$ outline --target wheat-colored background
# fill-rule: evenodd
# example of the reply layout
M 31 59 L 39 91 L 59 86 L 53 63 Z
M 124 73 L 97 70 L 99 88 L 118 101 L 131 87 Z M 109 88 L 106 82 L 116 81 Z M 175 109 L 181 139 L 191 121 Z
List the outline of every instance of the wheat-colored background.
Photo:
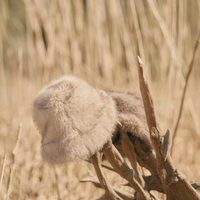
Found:
M 32 121 L 31 114 L 32 101 L 40 88 L 51 80 L 65 74 L 73 74 L 86 80 L 92 85 L 105 89 L 128 92 L 139 92 L 136 56 L 140 55 L 145 65 L 145 73 L 150 84 L 154 99 L 158 121 L 163 131 L 169 128 L 173 131 L 177 119 L 185 77 L 191 58 L 196 39 L 200 30 L 200 0 L 194 0 L 113 0 L 10 0 L 0 0 L 0 165 L 0 199 L 28 199 L 40 200 L 49 199 L 88 200 L 96 199 L 104 193 L 102 189 L 97 189 L 90 183 L 80 183 L 79 181 L 87 176 L 87 167 L 94 172 L 93 168 L 90 164 L 83 161 L 76 163 L 70 163 L 63 166 L 50 167 L 41 160 L 40 151 L 40 136 Z M 200 67 L 200 51 L 198 50 L 185 99 L 184 108 L 175 142 L 173 157 L 175 166 L 191 180 L 200 180 Z M 122 185 L 125 181 L 114 173 L 112 173 L 105 169 L 106 176 L 113 185 L 127 191 L 132 192 L 132 190 Z M 12 153 L 17 141 L 18 127 L 22 122 L 22 129 L 18 147 L 15 155 Z M 165 199 L 164 195 L 156 194 L 160 199 Z

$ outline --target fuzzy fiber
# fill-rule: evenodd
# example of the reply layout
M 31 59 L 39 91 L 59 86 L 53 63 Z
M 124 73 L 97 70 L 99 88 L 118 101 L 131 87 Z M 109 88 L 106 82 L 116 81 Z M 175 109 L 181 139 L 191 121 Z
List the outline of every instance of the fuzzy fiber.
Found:
M 52 82 L 41 90 L 38 94 L 33 103 L 33 119 L 41 135 L 42 139 L 41 153 L 43 160 L 51 164 L 61 164 L 70 161 L 74 161 L 88 158 L 95 153 L 100 150 L 112 135 L 116 126 L 117 120 L 117 113 L 113 99 L 105 92 L 99 89 L 93 87 L 83 80 L 71 75 L 67 75 L 62 77 L 59 79 Z
M 142 145 L 140 146 L 141 150 L 150 152 L 153 148 L 150 137 L 144 107 L 142 97 L 135 94 L 126 93 L 109 91 L 106 93 L 111 96 L 115 102 L 118 113 L 118 119 L 122 126 L 123 131 L 128 134 L 131 140 L 135 137 L 136 138 L 138 138 Z M 118 134 L 114 133 L 113 141 L 117 140 Z

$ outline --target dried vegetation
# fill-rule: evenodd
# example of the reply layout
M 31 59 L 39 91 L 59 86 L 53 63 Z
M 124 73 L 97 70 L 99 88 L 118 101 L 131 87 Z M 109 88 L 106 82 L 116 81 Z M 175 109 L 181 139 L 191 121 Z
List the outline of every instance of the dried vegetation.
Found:
M 138 65 L 136 55 L 140 55 L 144 63 L 145 68 L 144 72 L 150 85 L 156 111 L 156 115 L 160 126 L 164 130 L 170 128 L 173 136 L 179 114 L 179 109 L 182 105 L 182 113 L 173 143 L 172 161 L 178 170 L 187 176 L 187 180 L 200 180 L 200 108 L 199 65 L 200 61 L 199 50 L 197 51 L 192 73 L 188 82 L 186 94 L 182 95 L 183 88 L 188 79 L 186 77 L 193 53 L 194 45 L 200 29 L 199 19 L 200 1 L 179 0 L 160 1 L 150 0 L 141 1 L 105 0 L 68 1 L 26 0 L 21 1 L 9 0 L 0 0 L 0 7 L 0 130 L 0 199 L 67 199 L 71 200 L 96 199 L 103 195 L 105 191 L 95 188 L 100 186 L 97 179 L 92 175 L 87 179 L 88 172 L 86 166 L 94 173 L 92 165 L 86 162 L 70 163 L 62 166 L 50 167 L 41 160 L 40 151 L 40 137 L 31 119 L 31 103 L 40 87 L 61 75 L 70 73 L 86 80 L 92 85 L 102 89 L 126 92 L 134 92 L 139 93 Z M 127 182 L 114 172 L 103 168 L 102 170 L 113 189 L 107 188 L 117 195 L 123 195 L 122 200 L 130 193 L 129 199 L 133 197 L 134 190 L 126 185 Z M 137 182 L 143 187 L 143 181 L 133 159 L 130 163 L 137 175 Z M 163 193 L 152 192 L 159 199 L 167 199 Z M 142 168 L 142 174 L 149 175 L 148 171 Z M 181 96 L 185 96 L 184 104 L 181 104 Z M 133 180 L 130 185 L 138 187 Z M 79 183 L 84 178 L 87 183 Z M 87 181 L 95 182 L 95 186 Z M 105 193 L 104 199 L 109 198 Z M 105 166 L 110 164 L 104 161 Z M 194 182 L 193 184 L 197 189 L 198 187 Z M 165 190 L 170 193 L 170 188 Z M 152 181 L 148 179 L 144 181 Z

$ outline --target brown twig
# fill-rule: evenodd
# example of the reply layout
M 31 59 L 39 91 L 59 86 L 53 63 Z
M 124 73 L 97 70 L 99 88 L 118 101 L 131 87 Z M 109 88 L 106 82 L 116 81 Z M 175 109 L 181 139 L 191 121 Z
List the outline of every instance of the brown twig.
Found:
M 91 156 L 90 161 L 91 159 L 92 164 L 93 164 L 98 178 L 100 182 L 102 187 L 113 200 L 122 200 L 120 196 L 115 192 L 113 188 L 109 183 L 106 178 L 102 170 L 101 165 L 101 156 L 99 152 L 95 153 L 95 155 Z
M 145 78 L 144 79 L 143 67 L 143 63 L 139 56 L 138 57 L 138 68 L 139 78 L 140 90 L 142 95 L 145 111 L 148 125 L 150 133 L 152 127 L 157 127 L 156 117 L 154 108 L 153 101 L 152 97 L 150 93 L 149 85 Z
M 188 84 L 188 82 L 191 72 L 193 68 L 194 61 L 196 54 L 199 44 L 200 40 L 200 33 L 197 39 L 193 53 L 192 59 L 190 63 L 188 71 L 186 77 L 185 85 L 183 91 L 181 102 L 179 110 L 179 112 L 177 120 L 175 127 L 174 132 L 172 139 L 171 154 L 172 156 L 174 144 L 174 141 L 176 137 L 178 128 L 182 113 L 183 109 L 184 99 L 185 101 L 185 96 Z
M 163 138 L 160 131 L 157 126 L 157 124 L 152 96 L 150 91 L 148 83 L 144 76 L 143 71 L 143 64 L 140 58 L 138 56 L 138 68 L 140 84 L 140 88 L 142 96 L 144 102 L 145 112 L 147 116 L 147 120 L 149 127 L 151 140 L 155 150 L 157 159 L 157 168 L 158 174 L 162 182 L 164 191 L 165 191 L 168 200 L 177 199 L 187 200 L 190 199 L 196 200 L 200 200 L 200 197 L 198 193 L 189 183 L 186 179 L 184 175 L 179 172 L 175 167 L 171 158 L 169 152 L 171 145 L 171 140 L 170 133 L 169 129 Z
M 148 191 L 154 190 L 158 191 L 162 193 L 164 192 L 162 186 L 162 185 L 158 176 L 154 175 L 149 175 L 151 176 L 142 176 L 145 182 L 145 186 L 148 188 Z M 102 164 L 101 166 L 104 168 L 105 168 L 114 172 L 117 173 L 115 169 L 112 168 Z M 127 186 L 131 187 L 130 183 L 126 184 L 123 186 Z M 88 160 L 84 160 L 87 162 L 92 164 L 91 161 Z
M 114 172 L 116 172 L 116 170 L 110 167 L 103 164 L 101 164 L 102 167 Z M 86 162 L 91 163 L 91 161 L 89 160 L 85 160 Z
M 109 141 L 105 144 L 103 148 L 103 152 L 106 157 L 111 164 L 120 176 L 126 179 L 131 184 L 132 188 L 136 190 L 138 192 L 140 200 L 149 200 L 150 198 L 149 194 L 145 191 L 143 187 L 138 183 L 134 176 L 134 173 L 132 169 L 130 168 L 112 143 L 112 141 L 110 138 Z
M 140 172 L 140 166 L 138 165 L 136 156 L 133 143 L 132 143 L 128 137 L 127 133 L 124 133 L 122 129 L 122 125 L 118 122 L 118 126 L 120 130 L 120 138 L 122 145 L 122 149 L 124 153 L 127 157 L 129 160 L 133 169 L 134 169 L 135 174 L 135 178 L 138 182 L 143 188 L 145 187 L 145 183 L 141 173 Z
M 88 169 L 87 168 L 89 175 L 89 176 L 81 180 L 80 182 L 90 182 L 94 184 L 97 188 L 102 188 L 102 186 L 98 180 L 96 176 L 94 176 L 94 174 Z M 113 187 L 114 190 L 122 199 L 127 200 L 132 200 L 134 199 L 134 195 L 128 193 L 118 188 Z

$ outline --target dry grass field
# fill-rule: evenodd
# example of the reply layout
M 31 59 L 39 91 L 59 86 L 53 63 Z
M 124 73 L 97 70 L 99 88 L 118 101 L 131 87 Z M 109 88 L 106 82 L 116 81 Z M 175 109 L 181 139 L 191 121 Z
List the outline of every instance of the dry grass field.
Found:
M 137 54 L 144 60 L 145 73 L 150 85 L 153 94 L 157 116 L 161 129 L 165 132 L 168 127 L 173 131 L 177 120 L 186 75 L 192 56 L 195 43 L 200 30 L 200 0 L 169 0 L 165 1 L 157 0 L 72 0 L 0 0 L 0 199 L 21 200 L 52 200 L 56 199 L 79 200 L 90 200 L 97 199 L 104 194 L 104 190 L 95 188 L 91 183 L 80 183 L 80 180 L 88 176 L 88 168 L 95 173 L 91 164 L 82 161 L 61 166 L 50 167 L 42 161 L 40 153 L 40 136 L 32 120 L 32 102 L 40 88 L 53 79 L 65 74 L 73 74 L 86 80 L 92 85 L 102 89 L 129 92 L 139 93 L 139 87 L 137 67 Z M 188 180 L 200 180 L 200 60 L 200 51 L 198 49 L 186 94 L 183 111 L 174 144 L 173 155 L 173 160 L 176 167 L 187 176 Z M 126 191 L 133 192 L 130 188 L 123 186 L 126 182 L 117 174 L 104 169 L 107 177 L 111 184 Z M 154 193 L 161 199 L 165 199 L 165 195 Z M 149 173 L 144 170 L 145 175 Z

